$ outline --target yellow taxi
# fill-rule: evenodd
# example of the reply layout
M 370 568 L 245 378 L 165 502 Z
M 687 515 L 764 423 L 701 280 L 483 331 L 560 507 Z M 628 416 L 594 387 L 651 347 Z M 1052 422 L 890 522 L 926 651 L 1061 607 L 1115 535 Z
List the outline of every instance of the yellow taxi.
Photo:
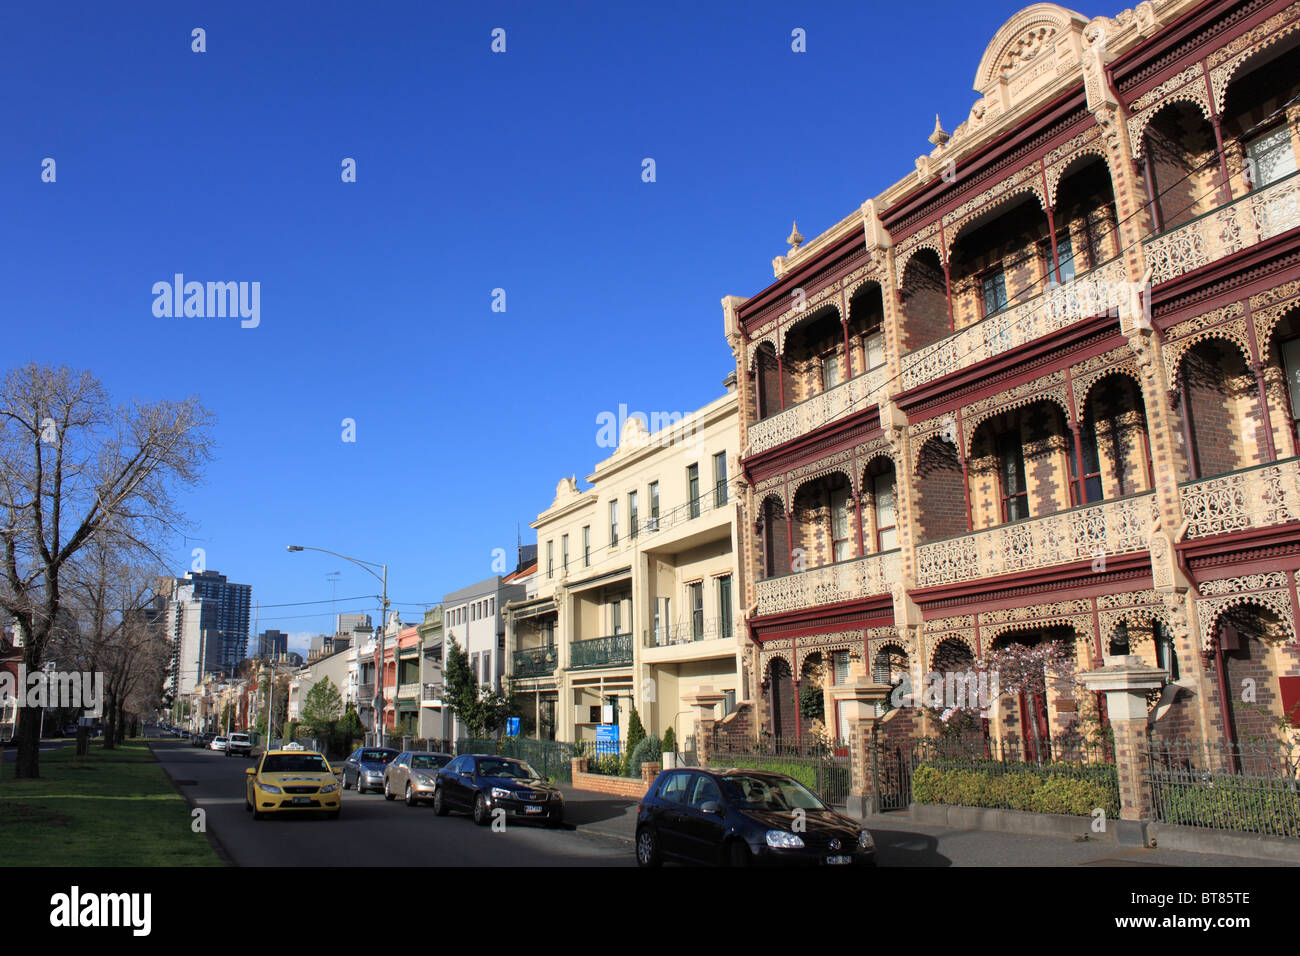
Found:
M 338 819 L 341 811 L 341 787 L 325 757 L 321 754 L 299 748 L 268 751 L 260 760 L 257 766 L 246 770 L 246 810 L 252 812 L 254 820 L 260 820 L 268 813 L 323 812 L 331 819 Z

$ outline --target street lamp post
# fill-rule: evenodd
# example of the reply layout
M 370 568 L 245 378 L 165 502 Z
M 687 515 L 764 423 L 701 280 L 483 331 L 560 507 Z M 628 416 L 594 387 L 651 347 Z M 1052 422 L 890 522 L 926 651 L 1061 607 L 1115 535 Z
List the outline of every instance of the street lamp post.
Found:
M 307 546 L 287 545 L 287 551 L 294 552 L 311 550 L 329 554 L 357 565 L 365 570 L 380 581 L 382 586 L 382 604 L 381 619 L 375 659 L 375 685 L 372 705 L 375 715 L 375 726 L 377 737 L 377 745 L 382 745 L 384 700 L 383 693 L 383 676 L 382 672 L 388 608 L 389 604 L 387 590 L 387 565 L 355 558 L 325 549 Z M 382 573 L 376 573 L 375 568 L 380 568 Z

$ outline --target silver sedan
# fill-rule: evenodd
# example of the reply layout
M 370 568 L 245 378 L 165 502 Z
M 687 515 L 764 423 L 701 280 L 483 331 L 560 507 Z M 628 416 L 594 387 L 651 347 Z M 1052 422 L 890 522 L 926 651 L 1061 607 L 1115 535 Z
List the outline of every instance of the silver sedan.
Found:
M 438 770 L 454 759 L 452 755 L 432 752 L 402 752 L 387 765 L 384 772 L 384 796 L 391 801 L 401 795 L 408 806 L 415 806 L 424 801 L 432 799 L 436 783 Z

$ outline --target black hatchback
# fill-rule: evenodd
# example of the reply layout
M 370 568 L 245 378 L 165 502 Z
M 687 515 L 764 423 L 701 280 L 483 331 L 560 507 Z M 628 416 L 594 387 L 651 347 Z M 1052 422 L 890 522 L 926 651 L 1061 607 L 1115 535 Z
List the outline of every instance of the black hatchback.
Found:
M 803 785 L 787 775 L 755 770 L 711 770 L 688 768 L 660 772 L 639 806 L 636 836 L 636 858 L 639 866 L 656 867 L 666 860 L 713 865 L 747 866 L 751 864 L 875 866 L 875 845 L 869 832 L 857 821 L 831 809 Z
M 563 795 L 557 786 L 542 777 L 525 761 L 507 757 L 469 754 L 459 756 L 439 770 L 433 797 L 434 813 L 443 817 L 452 809 L 469 811 L 478 825 L 488 825 L 498 809 L 510 818 L 545 821 L 552 826 L 560 826 L 563 819 Z

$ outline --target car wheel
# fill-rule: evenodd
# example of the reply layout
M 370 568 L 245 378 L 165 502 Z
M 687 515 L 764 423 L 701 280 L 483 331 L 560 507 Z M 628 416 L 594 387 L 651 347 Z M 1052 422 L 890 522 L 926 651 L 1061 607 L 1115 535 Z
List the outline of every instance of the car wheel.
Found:
M 642 828 L 637 832 L 636 848 L 637 864 L 642 867 L 659 867 L 662 863 L 656 836 L 654 830 L 647 826 Z
M 442 817 L 448 815 L 448 809 L 446 805 L 442 789 L 441 787 L 436 787 L 433 799 L 433 810 L 436 816 Z
M 253 810 L 253 820 L 258 821 L 263 820 L 265 815 L 260 811 L 255 808 Z
M 249 801 L 246 794 L 245 809 L 246 812 L 251 812 L 253 809 L 252 805 Z
M 350 785 L 346 771 L 342 775 L 342 789 L 346 791 L 350 789 Z
M 752 861 L 752 856 L 748 847 L 742 840 L 736 839 L 730 844 L 729 848 L 728 857 L 729 865 L 735 867 L 747 867 L 751 865 Z
M 395 795 L 391 793 L 389 781 L 386 776 L 384 783 L 383 792 L 385 799 L 391 801 L 395 799 Z
M 405 802 L 408 807 L 413 807 L 417 805 L 418 801 L 416 800 L 414 792 L 409 782 L 406 784 L 405 797 Z
M 481 826 L 487 825 L 490 821 L 487 804 L 483 794 L 479 792 L 476 796 L 473 809 L 473 818 L 475 823 Z

